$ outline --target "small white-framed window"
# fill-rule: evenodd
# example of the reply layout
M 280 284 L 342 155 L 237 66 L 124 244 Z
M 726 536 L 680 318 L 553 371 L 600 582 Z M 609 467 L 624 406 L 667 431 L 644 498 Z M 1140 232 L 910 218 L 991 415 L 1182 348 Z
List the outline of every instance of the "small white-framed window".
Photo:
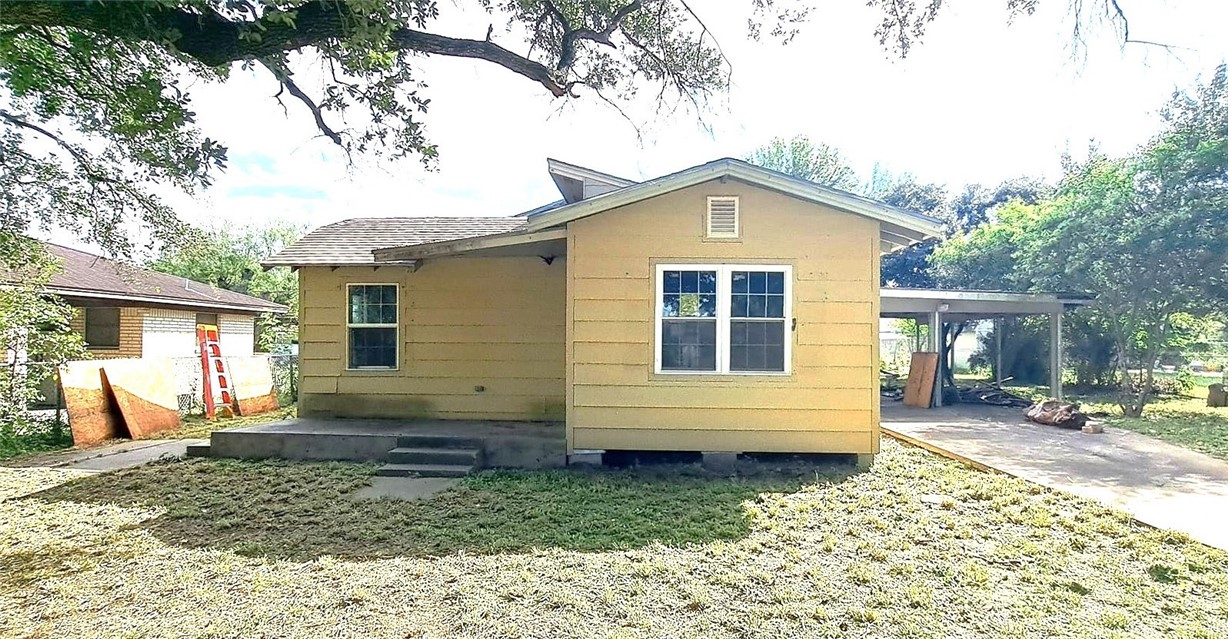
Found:
M 347 284 L 347 370 L 377 369 L 398 369 L 398 288 L 396 284 L 378 283 Z
M 666 374 L 788 374 L 791 369 L 792 267 L 787 265 L 662 264 L 656 269 L 655 372 Z
M 709 239 L 736 239 L 740 237 L 740 198 L 736 196 L 708 196 L 707 201 L 707 206 L 705 214 L 705 237 Z

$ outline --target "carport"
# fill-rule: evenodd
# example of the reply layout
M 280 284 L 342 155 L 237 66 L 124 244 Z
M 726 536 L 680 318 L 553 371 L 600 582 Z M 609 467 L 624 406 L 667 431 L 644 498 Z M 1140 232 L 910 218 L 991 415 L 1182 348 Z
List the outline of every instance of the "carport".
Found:
M 929 350 L 940 354 L 932 406 L 942 406 L 946 366 L 946 325 L 970 321 L 993 320 L 995 324 L 995 338 L 998 342 L 997 354 L 1001 358 L 1001 318 L 1037 315 L 1048 316 L 1050 325 L 1049 374 L 1050 394 L 1056 398 L 1062 398 L 1062 316 L 1068 310 L 1090 304 L 1094 301 L 1088 296 L 1059 293 L 1018 293 L 987 291 L 898 288 L 882 288 L 880 294 L 880 314 L 881 318 L 912 319 L 929 327 Z M 1001 370 L 1000 360 L 996 370 Z

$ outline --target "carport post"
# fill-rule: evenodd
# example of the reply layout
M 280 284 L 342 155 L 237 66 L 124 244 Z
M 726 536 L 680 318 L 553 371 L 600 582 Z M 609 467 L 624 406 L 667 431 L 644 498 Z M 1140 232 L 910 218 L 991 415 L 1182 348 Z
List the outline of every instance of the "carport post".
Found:
M 1062 325 L 1061 321 L 1062 313 L 1060 311 L 1050 313 L 1050 386 L 1051 396 L 1055 399 L 1061 400 L 1063 396 L 1062 387 Z
M 938 364 L 936 370 L 931 405 L 933 407 L 941 407 L 943 403 L 942 395 L 943 385 L 943 370 L 944 366 L 942 324 L 941 311 L 935 310 L 929 313 L 929 327 L 930 349 L 939 355 Z

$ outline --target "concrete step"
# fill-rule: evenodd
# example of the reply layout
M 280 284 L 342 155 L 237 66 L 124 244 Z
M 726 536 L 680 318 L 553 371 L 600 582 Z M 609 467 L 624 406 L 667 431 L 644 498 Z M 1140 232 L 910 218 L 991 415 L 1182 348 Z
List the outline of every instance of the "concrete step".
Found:
M 376 475 L 385 477 L 400 476 L 441 477 L 461 477 L 467 475 L 473 471 L 473 465 L 445 464 L 404 464 L 391 463 L 382 465 L 377 471 Z
M 397 447 L 402 448 L 445 448 L 478 449 L 482 448 L 482 439 L 444 435 L 402 435 L 397 438 Z
M 211 457 L 211 446 L 209 442 L 202 443 L 190 444 L 186 446 L 186 457 Z
M 398 447 L 390 451 L 384 461 L 396 464 L 426 464 L 474 466 L 478 463 L 481 452 L 478 448 L 420 448 Z

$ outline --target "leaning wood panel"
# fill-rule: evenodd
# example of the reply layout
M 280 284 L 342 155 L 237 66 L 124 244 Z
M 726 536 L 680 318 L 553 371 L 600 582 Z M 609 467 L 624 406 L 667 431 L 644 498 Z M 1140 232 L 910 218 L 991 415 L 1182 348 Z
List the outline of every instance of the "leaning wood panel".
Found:
M 931 406 L 938 363 L 938 353 L 926 352 L 916 352 L 912 357 L 903 400 L 904 405 L 914 407 L 927 408 Z
M 73 361 L 58 367 L 58 376 L 69 419 L 74 445 L 81 447 L 93 445 L 113 438 L 127 435 L 122 419 L 103 383 L 101 373 L 102 361 Z
M 247 357 L 226 357 L 226 364 L 232 377 L 238 415 L 254 415 L 275 410 L 280 407 L 278 396 L 274 385 L 269 358 L 264 356 L 251 356 Z
M 163 431 L 178 428 L 181 424 L 178 408 L 178 395 L 175 381 L 174 364 L 170 358 L 144 358 L 140 359 L 110 360 L 104 363 L 101 371 L 104 386 L 113 396 L 132 439 L 149 439 Z
M 733 452 L 868 453 L 873 452 L 870 433 L 865 431 L 834 432 L 777 431 L 660 430 L 654 429 L 592 429 L 577 427 L 573 429 L 573 447 L 579 449 L 632 450 L 665 450 Z

